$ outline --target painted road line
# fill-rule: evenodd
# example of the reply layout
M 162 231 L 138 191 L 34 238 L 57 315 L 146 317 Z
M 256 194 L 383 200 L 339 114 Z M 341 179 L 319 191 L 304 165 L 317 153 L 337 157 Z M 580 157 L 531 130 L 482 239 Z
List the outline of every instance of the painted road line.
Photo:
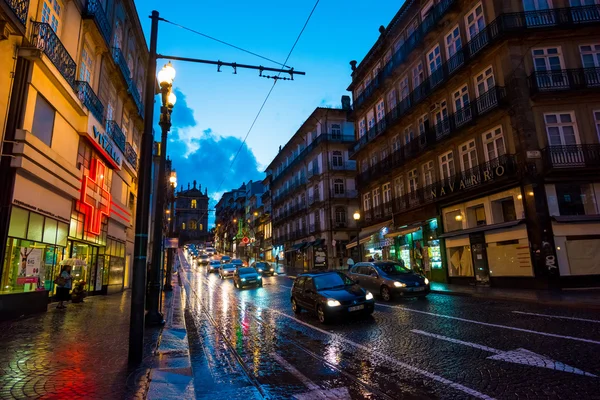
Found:
M 304 375 L 277 353 L 271 353 L 272 357 L 282 366 L 298 379 L 298 380 L 310 390 L 313 391 L 320 390 L 321 388 L 310 380 L 309 378 Z
M 576 341 L 600 345 L 600 341 L 570 336 L 559 335 L 545 332 L 541 332 L 527 329 L 508 326 L 497 324 L 489 323 L 452 316 L 411 309 L 405 307 L 393 306 L 377 303 L 375 305 L 404 311 L 422 314 L 443 318 L 472 323 L 480 325 L 498 328 L 505 329 L 551 337 Z
M 340 335 L 332 333 L 320 328 L 314 326 L 282 312 L 269 308 L 269 310 L 279 315 L 292 320 L 298 323 L 348 344 L 364 351 L 368 353 L 373 354 L 399 367 L 429 378 L 435 381 L 446 385 L 476 398 L 488 400 L 492 400 L 493 398 L 468 387 L 422 369 L 418 368 L 389 356 L 352 341 Z
M 574 317 L 562 316 L 543 314 L 533 313 L 518 311 L 512 311 L 512 313 L 526 315 L 536 316 L 548 318 L 564 319 L 578 321 L 594 323 L 600 323 L 600 320 L 596 320 L 580 318 Z
M 411 332 L 430 337 L 475 348 L 496 354 L 486 358 L 492 360 L 496 360 L 525 365 L 543 368 L 592 377 L 597 377 L 596 375 L 583 371 L 579 369 L 554 360 L 546 356 L 538 354 L 529 350 L 521 348 L 507 351 L 500 350 L 474 343 L 448 337 L 420 330 L 411 330 Z

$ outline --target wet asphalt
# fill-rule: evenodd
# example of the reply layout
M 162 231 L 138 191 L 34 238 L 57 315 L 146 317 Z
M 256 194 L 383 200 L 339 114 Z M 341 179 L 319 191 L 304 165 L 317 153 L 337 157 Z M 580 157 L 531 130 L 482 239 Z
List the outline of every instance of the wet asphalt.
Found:
M 379 299 L 373 316 L 321 325 L 315 316 L 305 312 L 296 317 L 290 308 L 290 289 L 293 281 L 285 276 L 264 277 L 262 288 L 235 289 L 231 280 L 220 280 L 217 274 L 206 275 L 205 269 L 183 264 L 182 274 L 186 296 L 185 312 L 197 398 L 226 399 L 457 399 L 470 398 L 493 399 L 600 399 L 600 326 L 600 315 L 598 311 L 433 294 L 424 299 L 400 299 L 385 304 Z

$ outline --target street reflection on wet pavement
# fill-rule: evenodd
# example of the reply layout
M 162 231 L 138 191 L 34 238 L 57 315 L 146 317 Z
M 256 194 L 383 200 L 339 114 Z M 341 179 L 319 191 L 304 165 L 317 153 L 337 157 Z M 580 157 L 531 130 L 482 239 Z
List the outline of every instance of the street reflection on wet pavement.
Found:
M 600 335 L 596 322 L 572 321 L 567 324 L 546 318 L 532 318 L 514 311 L 577 316 L 590 321 L 599 320 L 597 313 L 590 311 L 572 311 L 516 303 L 479 300 L 431 294 L 426 300 L 407 300 L 377 305 L 373 316 L 321 325 L 312 314 L 293 315 L 290 305 L 291 280 L 284 276 L 264 277 L 264 287 L 237 290 L 231 280 L 220 280 L 218 276 L 185 264 L 182 275 L 187 298 L 186 319 L 198 398 L 348 399 L 495 398 L 591 398 L 596 397 L 600 364 L 599 357 L 585 357 L 584 354 L 596 354 L 600 345 Z

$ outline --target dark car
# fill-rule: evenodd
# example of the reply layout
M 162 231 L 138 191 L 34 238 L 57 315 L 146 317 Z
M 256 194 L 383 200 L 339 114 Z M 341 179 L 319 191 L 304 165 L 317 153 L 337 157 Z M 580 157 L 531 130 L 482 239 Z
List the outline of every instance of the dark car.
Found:
M 251 267 L 255 268 L 258 272 L 259 273 L 264 276 L 273 276 L 275 272 L 274 266 L 271 263 L 263 261 L 258 261 L 260 262 L 252 262 Z
M 200 255 L 198 258 L 200 266 L 201 265 L 208 265 L 210 260 L 210 257 L 207 255 Z
M 228 256 L 225 255 L 221 257 L 221 263 L 229 263 L 231 262 L 231 258 L 232 257 Z
M 221 265 L 220 261 L 216 260 L 211 260 L 208 265 L 207 268 L 207 272 L 210 273 L 214 272 L 215 271 L 219 271 L 220 265 Z
M 230 263 L 234 265 L 239 268 L 240 266 L 241 268 L 244 264 L 244 263 L 241 259 L 231 259 Z
M 401 263 L 393 261 L 377 261 L 375 262 L 361 262 L 354 265 L 349 272 L 349 276 L 363 288 L 381 296 L 383 300 L 388 301 L 395 295 L 406 297 L 422 297 L 427 296 L 430 292 L 429 280 L 425 277 L 410 270 Z
M 225 278 L 233 277 L 233 275 L 237 267 L 233 264 L 220 264 L 219 269 L 219 275 L 221 279 L 227 279 Z
M 262 287 L 262 278 L 255 268 L 248 267 L 241 267 L 236 269 L 233 276 L 234 284 L 237 288 L 241 289 L 248 286 L 253 286 Z
M 356 314 L 369 315 L 373 313 L 375 301 L 372 294 L 358 285 L 343 273 L 335 271 L 326 271 L 322 272 L 312 272 L 301 274 L 296 278 L 292 288 L 291 302 L 293 311 L 297 314 L 304 309 L 316 313 L 320 322 L 325 323 L 336 317 L 348 317 Z

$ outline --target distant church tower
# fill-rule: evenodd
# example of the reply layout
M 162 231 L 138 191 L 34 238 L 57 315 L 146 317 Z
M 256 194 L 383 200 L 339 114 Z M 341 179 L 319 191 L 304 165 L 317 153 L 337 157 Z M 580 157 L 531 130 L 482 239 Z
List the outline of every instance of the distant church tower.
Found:
M 207 189 L 203 192 L 200 184 L 197 188 L 197 183 L 194 179 L 192 189 L 189 182 L 185 191 L 182 185 L 180 190 L 176 193 L 175 208 L 175 218 L 176 224 L 175 230 L 179 236 L 179 243 L 183 244 L 196 241 L 202 242 L 210 240 L 208 233 L 208 207 L 209 199 L 207 193 Z

